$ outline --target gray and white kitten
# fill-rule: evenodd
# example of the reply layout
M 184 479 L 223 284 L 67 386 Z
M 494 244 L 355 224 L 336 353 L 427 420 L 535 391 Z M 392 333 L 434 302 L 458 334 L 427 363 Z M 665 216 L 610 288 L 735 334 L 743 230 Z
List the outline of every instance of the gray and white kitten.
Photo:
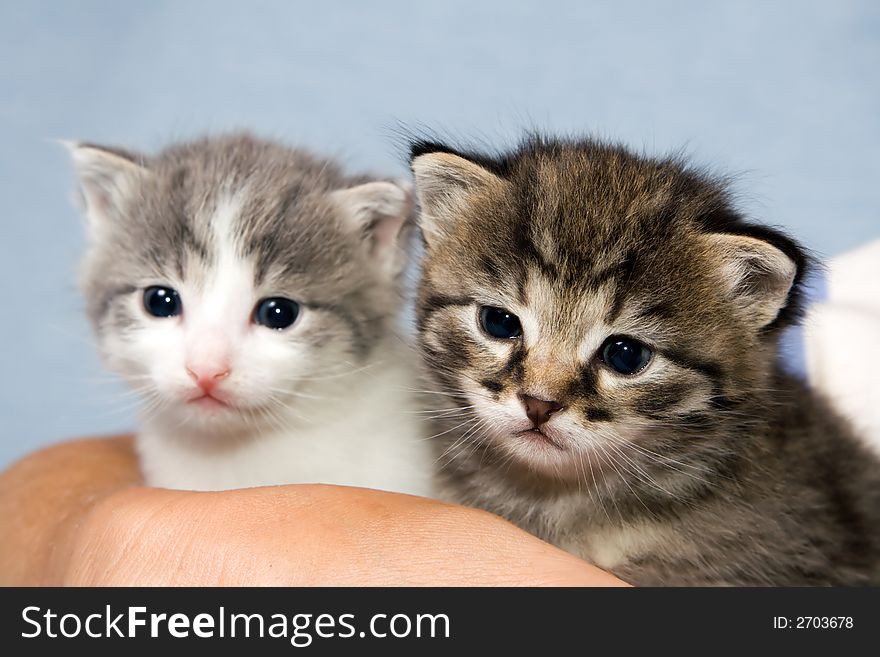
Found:
M 313 482 L 362 486 L 429 495 L 432 460 L 422 436 L 422 423 L 411 412 L 414 383 L 408 348 L 397 337 L 395 327 L 402 296 L 398 283 L 406 263 L 413 203 L 409 189 L 391 181 L 346 176 L 334 162 L 242 133 L 174 145 L 152 157 L 88 144 L 70 144 L 88 222 L 88 250 L 82 266 L 82 287 L 102 355 L 109 368 L 124 377 L 145 400 L 137 443 L 147 484 L 188 489 L 223 489 L 262 485 Z
M 457 151 L 441 143 L 418 142 L 411 152 L 426 252 L 418 301 L 419 338 L 429 378 L 445 403 L 436 430 L 444 497 L 500 514 L 537 535 L 638 585 L 730 584 L 777 585 L 880 584 L 880 462 L 822 398 L 782 372 L 777 359 L 778 336 L 797 316 L 802 278 L 809 263 L 802 248 L 778 231 L 746 222 L 731 203 L 724 184 L 673 159 L 653 159 L 591 140 L 533 139 L 499 157 Z

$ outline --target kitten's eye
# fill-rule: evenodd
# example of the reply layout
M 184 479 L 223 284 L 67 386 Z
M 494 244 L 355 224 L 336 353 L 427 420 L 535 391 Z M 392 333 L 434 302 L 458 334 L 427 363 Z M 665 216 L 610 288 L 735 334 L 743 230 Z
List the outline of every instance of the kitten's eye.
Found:
M 145 309 L 150 315 L 163 318 L 179 315 L 182 311 L 182 304 L 178 292 L 168 287 L 156 286 L 152 286 L 144 289 L 143 304 Z
M 643 370 L 651 359 L 652 353 L 650 349 L 641 343 L 633 339 L 619 336 L 613 336 L 606 340 L 601 352 L 603 361 L 610 367 L 620 374 L 633 375 Z
M 265 299 L 259 302 L 255 308 L 254 319 L 256 323 L 273 329 L 280 330 L 287 328 L 294 323 L 299 314 L 299 304 L 286 298 L 275 297 Z
M 490 336 L 502 339 L 511 339 L 519 337 L 522 333 L 522 328 L 518 317 L 515 315 L 503 309 L 492 307 L 482 307 L 480 314 L 480 321 L 483 328 Z

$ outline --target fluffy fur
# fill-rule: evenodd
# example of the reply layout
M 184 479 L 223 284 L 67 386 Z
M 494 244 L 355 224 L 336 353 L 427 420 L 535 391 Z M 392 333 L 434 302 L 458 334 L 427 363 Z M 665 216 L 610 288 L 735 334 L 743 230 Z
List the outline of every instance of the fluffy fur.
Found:
M 175 145 L 152 157 L 88 144 L 70 144 L 88 222 L 89 246 L 82 266 L 82 287 L 102 355 L 110 369 L 127 379 L 146 402 L 137 442 L 148 484 L 189 489 L 220 489 L 273 484 L 316 482 L 356 485 L 423 494 L 430 493 L 431 461 L 416 415 L 410 413 L 414 385 L 408 350 L 396 335 L 395 324 L 401 301 L 399 278 L 405 264 L 414 201 L 407 186 L 393 182 L 345 175 L 336 163 L 242 133 Z M 278 331 L 254 320 L 259 301 L 279 297 L 296 301 L 300 311 L 293 325 Z M 144 293 L 151 285 L 176 289 L 183 307 L 178 316 L 156 317 L 145 311 Z M 217 380 L 203 391 L 197 375 Z
M 777 335 L 799 315 L 800 284 L 810 260 L 796 243 L 778 231 L 746 222 L 732 205 L 724 182 L 687 166 L 680 158 L 654 159 L 591 140 L 561 140 L 532 137 L 512 152 L 497 157 L 458 151 L 441 143 L 415 142 L 411 152 L 426 252 L 418 301 L 419 340 L 427 372 L 439 399 L 435 445 L 442 467 L 442 494 L 456 501 L 487 509 L 637 585 L 811 585 L 880 583 L 880 464 L 822 398 L 782 372 L 777 362 Z M 651 360 L 638 374 L 619 374 L 604 359 L 602 345 L 613 335 L 636 339 L 651 349 Z M 481 307 L 502 308 L 520 319 L 522 335 L 511 339 L 492 338 L 480 324 Z M 539 427 L 528 418 L 520 394 L 554 403 L 555 412 Z

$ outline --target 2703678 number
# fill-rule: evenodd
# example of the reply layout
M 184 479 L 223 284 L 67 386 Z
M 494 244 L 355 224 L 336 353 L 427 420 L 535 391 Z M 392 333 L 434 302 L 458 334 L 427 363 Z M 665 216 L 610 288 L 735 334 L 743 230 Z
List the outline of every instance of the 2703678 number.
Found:
M 799 629 L 833 629 L 844 628 L 848 629 L 853 627 L 853 617 L 817 617 L 805 616 L 796 618 L 796 627 Z
M 852 629 L 854 626 L 854 621 L 852 617 L 844 616 L 831 617 L 821 616 L 800 616 L 793 618 L 778 616 L 773 618 L 773 627 L 776 629 Z

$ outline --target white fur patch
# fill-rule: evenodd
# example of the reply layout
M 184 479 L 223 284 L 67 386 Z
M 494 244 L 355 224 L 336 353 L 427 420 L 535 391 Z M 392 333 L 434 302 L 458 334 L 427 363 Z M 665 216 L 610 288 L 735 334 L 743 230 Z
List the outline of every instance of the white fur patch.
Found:
M 336 386 L 344 389 L 333 411 L 327 408 L 315 421 L 257 431 L 248 440 L 230 443 L 219 440 L 213 443 L 179 434 L 169 434 L 167 426 L 148 423 L 137 438 L 146 479 L 151 485 L 175 488 L 213 490 L 297 483 L 322 483 L 366 487 L 425 496 L 433 495 L 433 454 L 425 435 L 426 423 L 414 412 L 416 404 L 409 391 L 417 386 L 417 377 L 406 365 L 406 354 L 385 352 L 388 359 L 382 365 L 336 379 Z M 345 404 L 345 413 L 339 413 L 337 408 Z
M 579 554 L 601 568 L 609 570 L 642 555 L 655 553 L 659 547 L 671 545 L 675 540 L 674 532 L 658 524 L 645 522 L 637 525 L 627 525 L 620 527 L 602 527 L 578 537 L 576 546 L 570 546 Z

